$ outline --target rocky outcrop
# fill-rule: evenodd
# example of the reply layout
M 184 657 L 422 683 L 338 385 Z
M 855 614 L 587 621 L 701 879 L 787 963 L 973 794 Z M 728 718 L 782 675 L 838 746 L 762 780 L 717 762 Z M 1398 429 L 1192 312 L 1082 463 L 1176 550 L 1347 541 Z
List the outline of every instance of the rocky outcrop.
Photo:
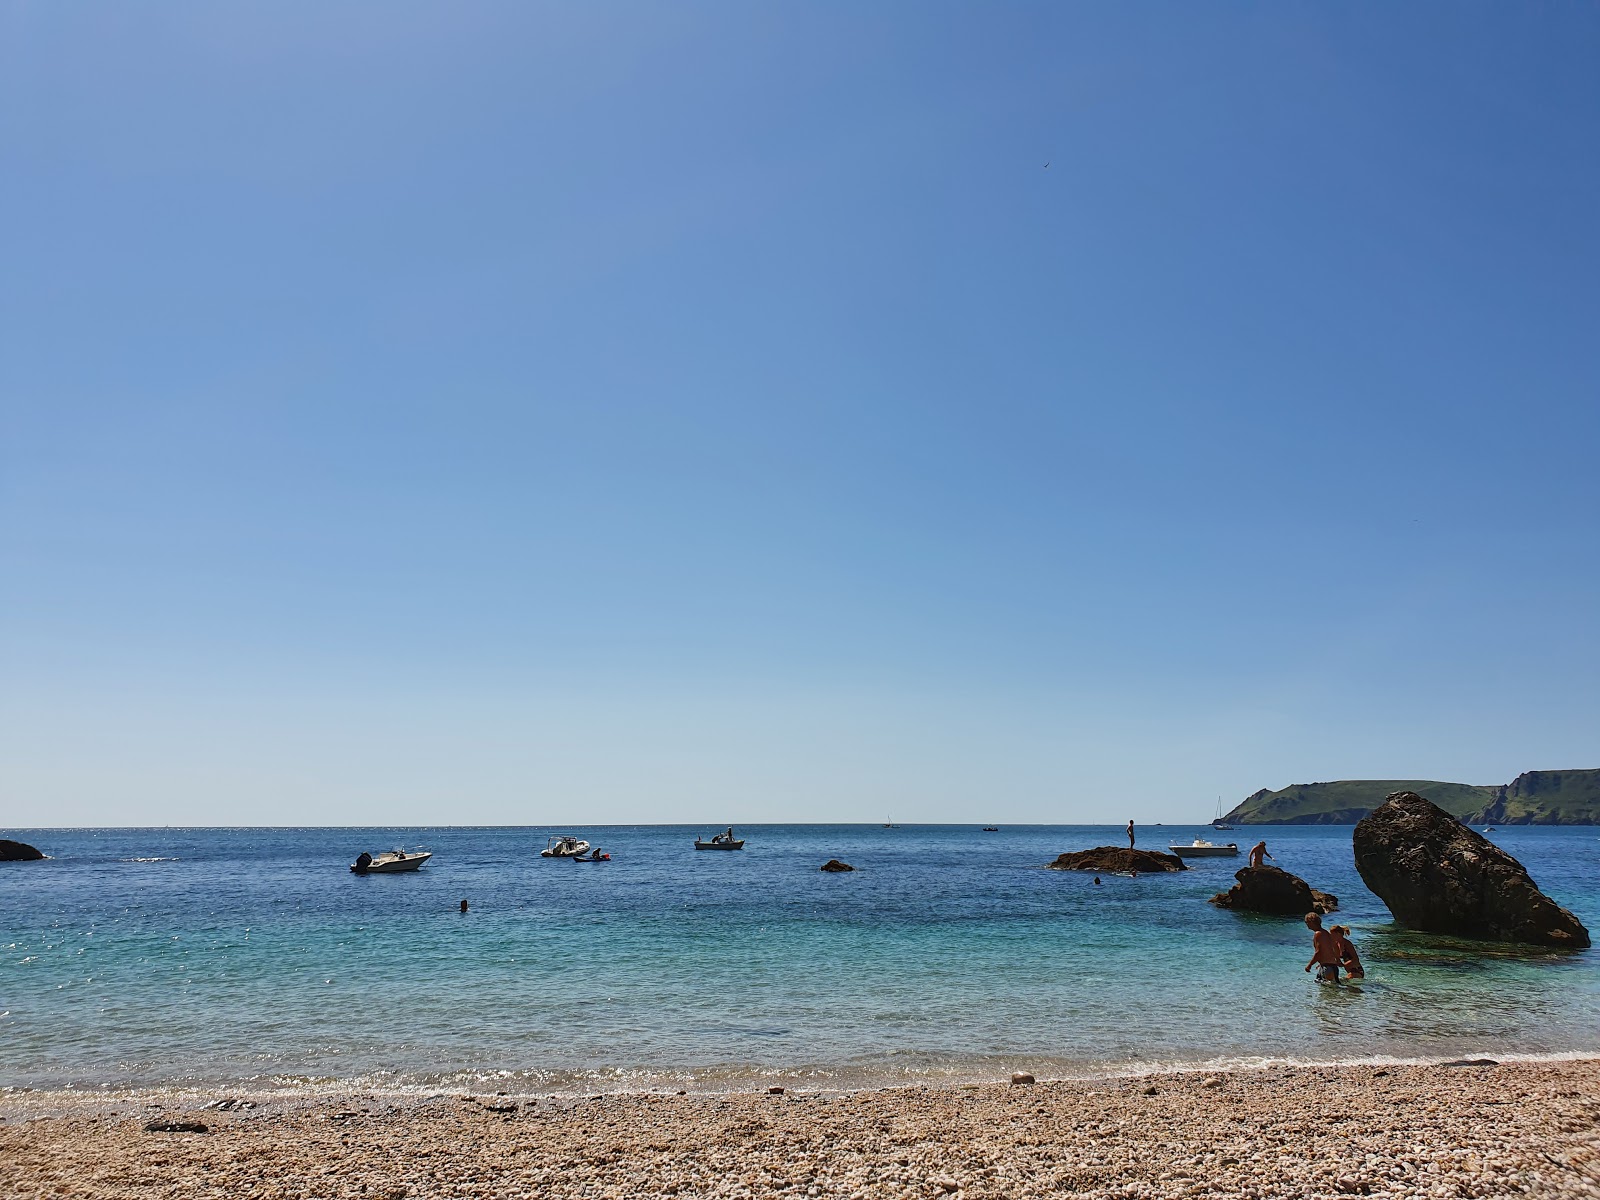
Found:
M 1311 887 L 1301 878 L 1277 867 L 1264 865 L 1259 867 L 1246 867 L 1235 873 L 1236 883 L 1225 893 L 1219 893 L 1211 898 L 1210 903 L 1225 909 L 1280 915 L 1303 916 L 1312 912 L 1329 913 L 1338 908 L 1338 902 L 1335 896 Z
M 836 859 L 831 859 L 819 869 L 824 872 L 848 872 L 856 870 L 853 866 Z
M 1120 847 L 1105 846 L 1082 851 L 1064 853 L 1048 866 L 1054 869 L 1089 871 L 1111 873 L 1157 873 L 1186 870 L 1186 866 L 1180 858 L 1171 854 Z
M 20 842 L 0 838 L 0 861 L 32 861 L 41 860 L 46 857 L 42 852 L 30 845 Z
M 1422 931 L 1568 948 L 1589 947 L 1589 933 L 1576 917 L 1544 895 L 1517 860 L 1417 793 L 1399 791 L 1357 825 L 1354 834 L 1355 864 L 1366 886 L 1382 899 L 1399 923 Z

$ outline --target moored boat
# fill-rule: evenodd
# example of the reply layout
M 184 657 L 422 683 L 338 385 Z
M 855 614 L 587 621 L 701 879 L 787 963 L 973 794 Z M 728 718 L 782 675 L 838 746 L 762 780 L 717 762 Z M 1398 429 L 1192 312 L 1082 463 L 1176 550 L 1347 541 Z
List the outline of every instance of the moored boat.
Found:
M 548 858 L 560 858 L 577 857 L 590 851 L 590 843 L 573 835 L 555 835 L 548 839 L 546 848 L 540 851 L 540 856 Z
M 1169 851 L 1181 858 L 1219 856 L 1237 856 L 1238 848 L 1236 842 L 1219 845 L 1197 837 L 1191 844 L 1170 844 Z
M 1224 818 L 1222 812 L 1222 799 L 1219 795 L 1217 802 L 1216 812 L 1213 820 L 1211 824 L 1213 829 L 1221 831 L 1231 831 L 1233 827 Z
M 414 851 L 409 853 L 400 848 L 392 851 L 383 852 L 376 856 L 363 852 L 350 867 L 351 872 L 359 874 L 408 872 L 416 870 L 432 857 L 432 853 L 425 851 Z
M 745 844 L 744 840 L 735 838 L 733 828 L 729 827 L 725 832 L 717 834 L 708 840 L 697 838 L 694 844 L 697 850 L 741 850 Z

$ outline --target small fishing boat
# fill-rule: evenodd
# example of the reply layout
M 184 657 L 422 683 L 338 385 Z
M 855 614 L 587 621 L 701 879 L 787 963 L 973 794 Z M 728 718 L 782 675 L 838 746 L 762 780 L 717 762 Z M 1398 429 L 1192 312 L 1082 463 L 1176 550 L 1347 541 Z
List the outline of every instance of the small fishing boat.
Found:
M 590 843 L 573 835 L 555 835 L 548 839 L 546 848 L 540 851 L 540 856 L 548 858 L 573 858 L 586 854 L 590 849 Z
M 697 839 L 694 844 L 697 850 L 741 850 L 745 843 L 743 839 L 736 839 L 731 826 L 723 833 L 716 834 L 709 840 Z
M 999 827 L 983 827 L 982 830 L 984 832 L 997 832 Z
M 391 851 L 383 852 L 376 856 L 363 852 L 350 867 L 351 872 L 359 874 L 384 873 L 393 873 L 415 871 L 433 856 L 431 852 L 421 851 L 406 852 L 402 848 Z
M 1171 844 L 1168 849 L 1179 858 L 1221 856 L 1237 856 L 1239 850 L 1235 842 L 1219 845 L 1197 837 L 1191 844 Z

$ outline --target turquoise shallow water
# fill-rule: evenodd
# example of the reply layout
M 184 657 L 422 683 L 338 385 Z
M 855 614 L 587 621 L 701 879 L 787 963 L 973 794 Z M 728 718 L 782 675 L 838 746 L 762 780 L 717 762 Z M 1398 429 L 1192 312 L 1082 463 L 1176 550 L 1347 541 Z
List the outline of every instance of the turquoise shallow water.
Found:
M 1600 955 L 1551 953 L 1405 933 L 1358 880 L 1347 827 L 1242 828 L 1224 836 L 1246 845 L 1264 835 L 1281 865 L 1338 896 L 1370 973 L 1363 987 L 1317 988 L 1302 971 L 1310 941 L 1299 922 L 1222 913 L 1203 901 L 1229 884 L 1242 859 L 1201 860 L 1185 874 L 1103 879 L 1042 869 L 1060 851 L 1123 841 L 1121 827 L 901 826 L 741 826 L 746 851 L 697 854 L 690 843 L 713 826 L 577 829 L 615 854 L 610 864 L 539 860 L 547 829 L 126 829 L 23 832 L 53 860 L 0 866 L 0 1086 L 335 1081 L 393 1085 L 566 1089 L 743 1086 L 775 1078 L 838 1085 L 984 1077 L 1022 1065 L 1043 1074 L 1082 1074 L 1215 1062 L 1600 1052 Z M 1600 925 L 1600 829 L 1514 828 L 1492 835 L 1592 929 Z M 401 845 L 433 849 L 436 858 L 414 875 L 354 877 L 345 868 L 358 852 Z M 1190 840 L 1202 827 L 1144 827 L 1141 846 Z M 857 865 L 853 875 L 817 871 L 829 856 Z

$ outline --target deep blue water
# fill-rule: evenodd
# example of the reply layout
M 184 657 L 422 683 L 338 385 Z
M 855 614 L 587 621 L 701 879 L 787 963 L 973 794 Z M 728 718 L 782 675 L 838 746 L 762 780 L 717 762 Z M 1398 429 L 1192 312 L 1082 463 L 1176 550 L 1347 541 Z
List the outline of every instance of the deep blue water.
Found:
M 1355 874 L 1348 827 L 1244 827 L 1221 837 L 1248 845 L 1264 834 L 1280 865 L 1338 896 L 1369 971 L 1364 986 L 1317 988 L 1303 971 L 1310 939 L 1298 921 L 1232 915 L 1203 902 L 1229 884 L 1242 859 L 1198 860 L 1191 872 L 1133 879 L 1042 870 L 1060 851 L 1123 842 L 1121 827 L 845 826 L 743 826 L 744 852 L 694 852 L 695 827 L 577 829 L 615 854 L 603 865 L 539 859 L 543 828 L 24 830 L 52 861 L 0 866 L 0 1086 L 317 1081 L 542 1089 L 739 1086 L 768 1076 L 835 1084 L 987 1076 L 1017 1066 L 1058 1075 L 1202 1062 L 1600 1051 L 1600 953 L 1559 954 L 1401 932 Z M 1557 901 L 1600 928 L 1600 829 L 1514 828 L 1493 834 Z M 356 877 L 346 870 L 356 853 L 402 845 L 436 854 L 416 875 Z M 1142 827 L 1141 846 L 1191 839 L 1201 827 Z M 818 872 L 829 856 L 855 864 L 853 875 Z

